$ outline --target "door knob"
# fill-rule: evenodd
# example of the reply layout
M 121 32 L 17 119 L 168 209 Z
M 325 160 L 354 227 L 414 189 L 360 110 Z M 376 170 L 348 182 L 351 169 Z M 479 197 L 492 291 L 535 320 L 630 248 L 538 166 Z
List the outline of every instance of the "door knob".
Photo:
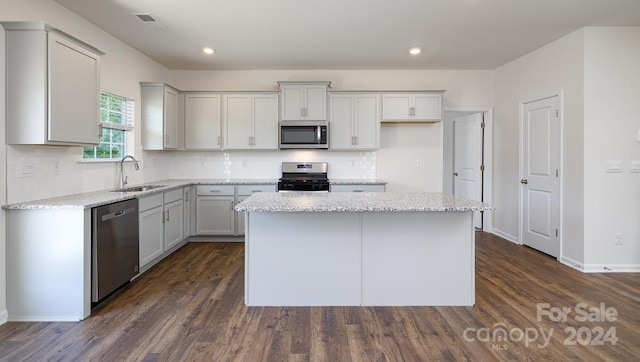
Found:
M 522 179 L 521 178 L 520 183 L 524 184 L 528 184 L 528 180 L 526 179 Z
M 456 172 L 452 175 L 457 176 L 458 176 L 458 173 Z

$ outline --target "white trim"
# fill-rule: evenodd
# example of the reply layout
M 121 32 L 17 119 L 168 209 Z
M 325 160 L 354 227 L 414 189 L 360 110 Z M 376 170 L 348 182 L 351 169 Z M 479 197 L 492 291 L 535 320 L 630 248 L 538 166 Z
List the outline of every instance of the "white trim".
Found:
M 485 129 L 484 130 L 484 167 L 485 165 L 483 192 L 483 199 L 485 203 L 491 204 L 493 199 L 492 191 L 493 189 L 493 166 L 492 162 L 493 158 L 493 107 L 450 107 L 443 108 L 443 112 L 476 112 L 484 114 Z M 484 215 L 483 231 L 493 233 L 494 229 L 493 222 L 493 211 L 486 211 Z M 440 145 L 442 165 L 441 169 L 442 177 L 442 189 L 444 189 L 444 125 L 441 123 L 441 134 Z
M 584 272 L 584 268 L 583 264 L 579 262 L 565 256 L 561 255 L 558 261 L 563 264 L 579 271 Z
M 522 244 L 517 237 L 507 233 L 501 230 L 494 227 L 493 228 L 492 233 L 506 240 L 518 245 L 522 245 Z
M 0 325 L 5 324 L 8 320 L 8 313 L 7 309 L 2 309 L 4 310 L 0 310 Z
M 586 273 L 636 273 L 640 272 L 640 264 L 587 264 L 583 266 L 583 272 Z

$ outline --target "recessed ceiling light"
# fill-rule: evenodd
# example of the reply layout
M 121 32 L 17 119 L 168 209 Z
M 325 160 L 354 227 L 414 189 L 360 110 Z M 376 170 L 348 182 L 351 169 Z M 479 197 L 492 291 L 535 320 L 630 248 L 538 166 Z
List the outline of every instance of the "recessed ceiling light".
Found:
M 416 55 L 420 54 L 422 50 L 419 48 L 416 47 L 409 49 L 409 53 L 412 55 Z
M 209 47 L 205 47 L 201 50 L 206 54 L 210 54 L 209 55 L 214 53 L 215 51 L 215 50 Z

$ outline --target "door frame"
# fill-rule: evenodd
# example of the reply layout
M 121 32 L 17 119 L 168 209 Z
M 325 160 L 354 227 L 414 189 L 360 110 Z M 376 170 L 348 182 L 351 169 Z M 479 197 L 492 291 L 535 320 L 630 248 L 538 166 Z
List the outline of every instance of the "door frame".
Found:
M 483 149 L 484 155 L 484 166 L 482 194 L 483 198 L 483 202 L 492 204 L 493 176 L 493 169 L 492 164 L 493 156 L 492 152 L 493 148 L 493 107 L 448 107 L 443 109 L 443 112 L 459 112 L 482 113 L 485 122 L 484 135 L 484 145 Z M 493 233 L 493 211 L 485 211 L 483 214 L 483 226 L 482 231 L 490 233 Z M 444 160 L 444 125 L 442 124 L 440 128 L 440 139 L 442 158 Z M 444 189 L 444 162 L 442 162 L 441 174 L 442 176 L 442 189 Z
M 561 89 L 545 96 L 533 97 L 524 99 L 519 102 L 519 180 L 524 179 L 524 105 L 530 103 L 555 97 L 558 97 L 558 104 L 560 128 L 560 149 L 559 196 L 559 234 L 559 250 L 557 260 L 561 260 L 563 253 L 563 240 L 564 222 L 563 203 L 564 155 L 564 103 L 563 90 Z M 518 244 L 524 245 L 523 236 L 523 218 L 524 190 L 518 183 L 519 193 L 519 202 L 518 211 L 519 215 L 518 240 Z

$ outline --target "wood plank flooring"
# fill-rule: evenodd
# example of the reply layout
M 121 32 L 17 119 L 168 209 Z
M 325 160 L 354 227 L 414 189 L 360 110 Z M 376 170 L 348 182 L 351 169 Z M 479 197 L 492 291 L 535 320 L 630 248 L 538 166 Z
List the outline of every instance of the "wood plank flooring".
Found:
M 515 245 L 494 235 L 478 232 L 476 259 L 476 305 L 472 307 L 377 307 L 247 308 L 243 304 L 244 263 L 242 243 L 189 243 L 146 273 L 84 321 L 76 323 L 10 323 L 0 326 L 0 361 L 342 361 L 573 360 L 587 361 L 604 360 L 626 361 L 637 360 L 640 355 L 640 279 L 638 274 L 584 274 L 562 265 L 554 259 L 526 247 Z M 601 308 L 601 303 L 617 312 L 616 320 L 600 321 L 605 316 L 595 312 L 588 314 L 594 321 L 581 321 L 582 310 L 588 307 Z M 570 308 L 566 320 L 553 321 L 548 314 L 537 315 L 537 303 L 548 303 L 548 307 L 540 307 L 558 320 L 560 308 Z

